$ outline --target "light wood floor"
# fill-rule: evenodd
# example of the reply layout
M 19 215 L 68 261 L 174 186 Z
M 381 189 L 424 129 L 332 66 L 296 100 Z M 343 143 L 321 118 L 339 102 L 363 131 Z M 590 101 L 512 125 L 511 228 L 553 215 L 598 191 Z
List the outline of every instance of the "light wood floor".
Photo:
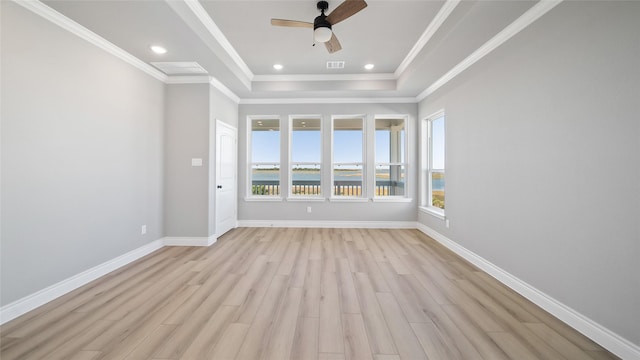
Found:
M 1 359 L 85 359 L 277 359 L 323 360 L 338 359 L 413 360 L 426 359 L 616 359 L 611 354 L 416 230 L 239 228 L 228 233 L 210 248 L 167 247 L 0 327 Z

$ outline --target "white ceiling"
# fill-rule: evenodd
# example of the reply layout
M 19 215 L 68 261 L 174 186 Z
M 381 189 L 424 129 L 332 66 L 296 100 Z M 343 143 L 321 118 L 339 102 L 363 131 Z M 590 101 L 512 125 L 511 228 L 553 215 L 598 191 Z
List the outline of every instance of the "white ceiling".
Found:
M 312 22 L 319 13 L 314 0 L 271 1 L 267 0 L 151 0 L 147 1 L 95 0 L 46 0 L 45 4 L 146 63 L 176 61 L 196 61 L 212 76 L 243 100 L 285 98 L 414 98 L 538 3 L 530 0 L 409 0 L 368 0 L 368 7 L 350 18 L 334 26 L 334 31 L 344 48 L 340 51 L 330 55 L 322 44 L 313 46 L 312 29 L 276 27 L 269 25 L 272 17 Z M 345 69 L 327 70 L 324 63 L 330 60 L 345 60 Z M 162 45 L 169 51 L 163 55 L 154 54 L 149 47 L 154 44 Z M 329 14 L 342 0 L 329 0 Z M 376 64 L 373 70 L 364 70 L 366 63 Z M 274 63 L 282 64 L 285 68 L 279 71 L 273 68 Z

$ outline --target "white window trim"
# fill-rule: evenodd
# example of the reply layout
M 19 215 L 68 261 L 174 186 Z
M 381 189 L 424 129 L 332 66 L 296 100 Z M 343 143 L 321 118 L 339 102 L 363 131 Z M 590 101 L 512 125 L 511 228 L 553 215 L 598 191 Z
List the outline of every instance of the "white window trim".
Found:
M 315 115 L 289 115 L 289 122 L 288 150 L 289 154 L 288 161 L 287 167 L 288 166 L 289 181 L 288 188 L 287 201 L 325 201 L 326 197 L 324 193 L 324 186 L 323 175 L 325 171 L 325 166 L 323 161 L 324 137 L 324 132 L 323 119 L 322 115 L 317 114 Z M 309 195 L 299 196 L 292 194 L 293 186 L 293 177 L 292 166 L 294 163 L 292 160 L 293 156 L 292 155 L 293 151 L 292 147 L 293 133 L 293 120 L 299 120 L 297 119 L 320 120 L 320 177 L 321 195 Z M 317 163 L 312 163 L 302 162 L 305 164 L 315 164 Z
M 246 154 L 247 159 L 246 174 L 245 201 L 283 201 L 283 194 L 280 190 L 280 195 L 263 195 L 261 196 L 252 194 L 252 168 L 253 164 L 251 156 L 252 154 L 252 120 L 272 120 L 276 119 L 279 121 L 280 143 L 282 142 L 282 120 L 280 115 L 248 115 L 246 123 L 247 129 L 246 134 L 247 138 L 246 141 Z M 282 154 L 280 154 L 280 162 L 276 163 L 280 166 L 279 186 L 282 191 L 283 178 L 282 165 Z M 268 164 L 266 163 L 256 163 L 259 164 Z
M 373 182 L 374 186 L 373 197 L 373 202 L 411 202 L 412 200 L 409 195 L 409 161 L 410 155 L 409 151 L 410 129 L 409 115 L 405 114 L 379 114 L 374 116 L 373 127 L 374 136 L 373 137 L 373 141 L 374 145 L 372 150 L 373 152 Z M 404 163 L 377 163 L 375 160 L 376 147 L 375 140 L 375 119 L 401 119 L 404 121 L 405 129 L 405 147 L 404 152 L 405 156 Z M 378 165 L 402 165 L 405 170 L 405 195 L 381 196 L 376 196 L 375 193 L 375 173 Z
M 334 202 L 368 202 L 367 192 L 368 186 L 367 175 L 367 127 L 366 114 L 357 114 L 355 115 L 332 115 L 330 123 L 330 152 L 331 156 L 330 161 L 330 182 L 328 187 L 329 191 L 329 201 Z M 338 196 L 334 194 L 334 128 L 335 120 L 348 119 L 353 119 L 358 117 L 362 122 L 362 161 L 359 163 L 339 163 L 342 165 L 362 165 L 362 183 L 361 196 Z
M 421 121 L 420 148 L 421 159 L 420 164 L 421 169 L 419 178 L 420 184 L 420 202 L 419 211 L 426 214 L 430 215 L 442 220 L 446 220 L 445 210 L 431 205 L 432 204 L 431 193 L 431 173 L 433 172 L 431 160 L 432 142 L 431 130 L 432 128 L 432 121 L 441 117 L 445 117 L 445 111 L 442 109 L 426 117 Z M 445 145 L 446 143 L 446 129 L 445 131 Z M 446 158 L 446 149 L 445 151 L 445 160 Z M 446 164 L 444 170 L 446 173 Z

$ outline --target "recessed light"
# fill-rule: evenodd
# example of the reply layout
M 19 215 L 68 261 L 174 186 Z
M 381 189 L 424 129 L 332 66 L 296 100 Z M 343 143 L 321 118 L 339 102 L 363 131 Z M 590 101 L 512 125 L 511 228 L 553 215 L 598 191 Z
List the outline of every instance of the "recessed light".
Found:
M 373 64 L 367 64 L 363 67 L 367 70 L 370 70 L 374 68 L 376 66 Z
M 275 64 L 274 63 L 273 68 L 277 70 L 281 70 L 283 69 L 283 65 L 279 64 Z
M 168 51 L 165 48 L 157 45 L 154 45 L 150 47 L 152 51 L 158 54 L 164 54 Z

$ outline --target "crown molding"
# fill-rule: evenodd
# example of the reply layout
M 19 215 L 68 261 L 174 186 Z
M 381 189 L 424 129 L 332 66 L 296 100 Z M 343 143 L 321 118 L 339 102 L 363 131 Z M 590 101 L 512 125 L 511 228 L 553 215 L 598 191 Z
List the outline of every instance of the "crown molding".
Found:
M 254 75 L 252 72 L 216 24 L 198 0 L 182 0 L 215 39 L 219 44 L 227 53 L 250 82 L 254 79 Z
M 240 100 L 239 104 L 246 105 L 265 105 L 288 104 L 384 104 L 382 103 L 391 104 L 414 104 L 418 102 L 415 97 L 399 97 L 397 98 L 245 98 Z
M 297 81 L 367 81 L 390 80 L 397 80 L 396 76 L 391 73 L 376 73 L 374 74 L 368 73 L 366 74 L 302 74 L 280 75 L 255 75 L 253 79 L 254 82 L 258 82 Z
M 398 67 L 394 73 L 395 78 L 399 78 L 413 61 L 428 42 L 457 6 L 461 0 L 447 0 L 425 30 L 419 39 Z
M 144 72 L 158 80 L 165 82 L 169 77 L 165 74 L 127 52 L 100 36 L 74 21 L 39 1 L 35 0 L 27 1 L 22 1 L 12 0 L 17 4 L 58 26 L 83 39 Z
M 210 76 L 206 75 L 194 76 L 190 76 L 184 75 L 182 76 L 169 76 L 165 82 L 167 84 L 206 84 L 210 82 L 211 78 Z
M 533 6 L 526 12 L 479 48 L 461 62 L 455 66 L 417 96 L 417 101 L 422 101 L 465 70 L 490 53 L 505 42 L 534 22 L 563 1 L 564 0 L 541 0 Z
M 211 85 L 237 104 L 239 104 L 241 100 L 239 96 L 237 96 L 234 92 L 224 85 L 224 84 L 214 77 L 210 77 L 210 82 L 209 80 L 210 85 Z
M 216 78 L 211 76 L 170 76 L 164 83 L 171 84 L 207 84 L 211 85 L 237 104 L 240 103 L 240 98 L 232 91 Z

